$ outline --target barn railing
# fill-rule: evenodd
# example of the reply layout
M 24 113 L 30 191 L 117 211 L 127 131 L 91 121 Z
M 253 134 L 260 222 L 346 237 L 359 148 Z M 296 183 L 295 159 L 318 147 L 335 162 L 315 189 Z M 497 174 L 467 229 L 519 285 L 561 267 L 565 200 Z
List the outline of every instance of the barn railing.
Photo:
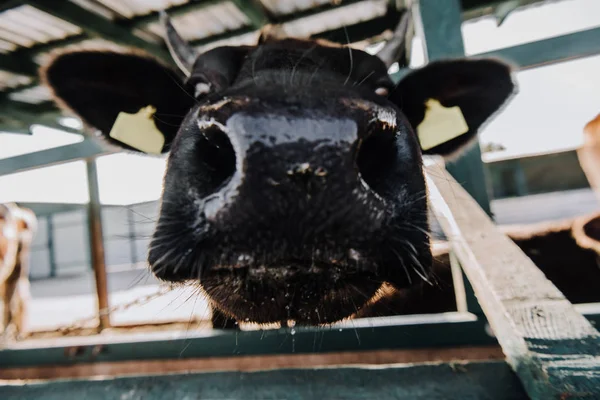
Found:
M 465 310 L 468 305 L 461 300 L 458 312 L 439 314 L 373 318 L 350 320 L 327 327 L 239 331 L 171 331 L 128 335 L 79 337 L 56 339 L 51 343 L 18 342 L 0 351 L 0 379 L 55 377 L 88 374 L 120 375 L 137 374 L 141 367 L 146 374 L 224 369 L 226 365 L 241 365 L 232 361 L 231 357 L 260 356 L 249 363 L 256 369 L 281 366 L 281 360 L 271 356 L 286 354 L 309 365 L 327 365 L 344 360 L 340 352 L 365 352 L 355 364 L 368 364 L 378 350 L 387 350 L 394 360 L 418 360 L 423 349 L 439 348 L 440 359 L 444 359 L 444 351 L 454 350 L 448 357 L 456 357 L 462 351 L 472 359 L 494 354 L 494 344 L 499 343 L 508 363 L 519 378 L 529 396 L 536 399 L 594 398 L 600 394 L 600 335 L 587 318 L 573 306 L 514 243 L 503 234 L 475 201 L 452 177 L 438 158 L 426 158 L 426 171 L 431 206 L 449 241 L 456 261 L 468 278 L 483 312 L 478 309 Z M 120 380 L 119 385 L 104 385 L 114 392 L 129 390 L 126 382 L 138 385 L 140 380 Z M 476 371 L 492 367 L 476 362 L 465 366 Z M 282 365 L 299 367 L 293 360 Z M 52 390 L 59 390 L 56 384 L 48 383 Z M 317 358 L 306 357 L 310 353 L 320 354 Z M 486 327 L 488 320 L 493 334 Z M 206 377 L 201 375 L 196 378 L 202 381 Z M 397 351 L 407 349 L 412 351 L 403 353 Z M 354 385 L 350 381 L 345 391 Z M 26 389 L 36 391 L 35 385 Z M 272 371 L 273 376 L 282 372 Z

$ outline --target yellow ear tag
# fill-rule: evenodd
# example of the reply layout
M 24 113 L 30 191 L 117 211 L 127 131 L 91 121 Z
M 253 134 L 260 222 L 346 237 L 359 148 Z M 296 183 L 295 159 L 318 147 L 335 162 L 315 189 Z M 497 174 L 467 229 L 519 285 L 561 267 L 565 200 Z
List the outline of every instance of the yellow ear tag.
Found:
M 109 135 L 110 137 L 130 146 L 142 152 L 153 154 L 160 154 L 164 146 L 165 139 L 162 133 L 159 131 L 154 123 L 153 116 L 156 111 L 155 107 L 150 105 L 141 109 L 135 114 L 120 112 L 117 117 Z
M 427 110 L 424 119 L 417 128 L 417 133 L 421 146 L 422 150 L 427 150 L 449 141 L 467 132 L 469 128 L 461 111 L 460 107 L 456 106 L 448 108 L 443 107 L 436 99 L 429 99 L 426 103 Z

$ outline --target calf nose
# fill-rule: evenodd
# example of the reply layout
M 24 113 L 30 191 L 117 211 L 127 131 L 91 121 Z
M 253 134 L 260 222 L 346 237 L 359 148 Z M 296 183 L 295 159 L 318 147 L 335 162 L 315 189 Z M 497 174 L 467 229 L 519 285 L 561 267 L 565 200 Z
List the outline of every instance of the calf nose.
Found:
M 238 113 L 231 116 L 224 125 L 218 127 L 227 137 L 235 154 L 235 168 L 229 180 L 216 191 L 205 199 L 204 212 L 207 219 L 214 219 L 222 212 L 233 212 L 235 208 L 240 208 L 239 218 L 249 214 L 260 219 L 268 215 L 286 216 L 310 206 L 306 202 L 316 196 L 328 196 L 332 204 L 340 201 L 354 191 L 360 191 L 360 176 L 355 164 L 355 149 L 358 137 L 357 123 L 350 119 L 295 117 L 283 115 L 251 115 L 244 113 Z M 200 127 L 214 129 L 214 121 L 200 121 Z

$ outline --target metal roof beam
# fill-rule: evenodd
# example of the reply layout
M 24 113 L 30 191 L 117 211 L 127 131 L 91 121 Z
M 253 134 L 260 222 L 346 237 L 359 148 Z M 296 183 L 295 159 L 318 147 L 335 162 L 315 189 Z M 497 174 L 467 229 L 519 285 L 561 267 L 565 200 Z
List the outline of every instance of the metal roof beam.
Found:
M 33 62 L 26 58 L 15 55 L 7 54 L 0 54 L 0 69 L 11 73 L 23 75 L 28 76 L 37 76 L 37 65 Z
M 211 44 L 212 43 L 232 38 L 246 34 L 254 30 L 250 27 L 245 27 L 234 30 L 222 32 L 222 33 L 208 37 L 192 40 L 189 42 L 191 46 L 197 47 Z
M 181 15 L 212 5 L 220 3 L 222 0 L 201 0 L 197 1 L 191 1 L 178 5 L 173 6 L 165 10 L 171 18 Z M 135 17 L 124 23 L 130 28 L 142 28 L 146 25 L 158 21 L 159 12 L 156 11 L 143 15 Z
M 161 47 L 146 41 L 136 36 L 127 29 L 77 5 L 69 1 L 51 2 L 44 0 L 27 0 L 27 3 L 41 10 L 78 26 L 89 34 L 111 40 L 118 44 L 136 47 L 147 51 L 167 62 L 172 63 L 171 59 L 167 51 Z
M 82 142 L 35 152 L 0 160 L 0 176 L 45 167 L 62 164 L 83 159 L 112 153 L 113 151 L 104 148 L 94 140 L 87 139 Z
M 335 5 L 332 1 L 330 4 L 326 4 L 304 10 L 276 17 L 274 22 L 281 23 L 289 22 L 322 13 L 328 11 L 341 8 L 357 3 L 363 2 L 365 0 L 347 0 Z
M 400 13 L 394 10 L 390 10 L 384 15 L 370 20 L 357 23 L 353 25 L 346 26 L 318 33 L 311 36 L 313 38 L 319 38 L 326 39 L 333 42 L 345 44 L 349 41 L 351 43 L 362 41 L 379 35 L 388 29 L 394 29 L 400 18 Z
M 251 26 L 257 29 L 261 28 L 267 23 L 271 22 L 262 5 L 257 2 L 253 0 L 231 0 L 246 16 L 250 21 Z
M 473 55 L 475 57 L 498 57 L 510 61 L 519 66 L 520 69 L 525 69 L 538 67 L 554 63 L 566 61 L 593 55 L 600 54 L 600 27 L 586 30 L 516 46 Z

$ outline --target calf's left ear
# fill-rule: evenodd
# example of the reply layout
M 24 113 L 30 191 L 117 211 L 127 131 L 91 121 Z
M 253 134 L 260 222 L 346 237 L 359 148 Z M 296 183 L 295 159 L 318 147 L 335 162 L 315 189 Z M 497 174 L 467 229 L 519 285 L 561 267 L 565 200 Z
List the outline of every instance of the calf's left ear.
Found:
M 40 74 L 43 81 L 51 90 L 56 101 L 64 108 L 69 109 L 79 116 L 85 124 L 99 130 L 101 137 L 113 145 L 128 150 L 155 153 L 167 152 L 184 118 L 194 103 L 193 97 L 183 89 L 182 79 L 176 72 L 149 56 L 143 54 L 85 50 L 65 53 L 58 55 L 46 66 L 41 69 Z M 116 134 L 111 134 L 118 116 L 122 122 Z M 126 114 L 139 114 L 134 117 Z
M 481 126 L 499 110 L 516 91 L 510 66 L 502 62 L 490 59 L 463 59 L 433 62 L 405 76 L 388 98 L 399 107 L 408 119 L 418 137 L 424 154 L 436 154 L 448 157 L 454 156 L 471 144 Z

